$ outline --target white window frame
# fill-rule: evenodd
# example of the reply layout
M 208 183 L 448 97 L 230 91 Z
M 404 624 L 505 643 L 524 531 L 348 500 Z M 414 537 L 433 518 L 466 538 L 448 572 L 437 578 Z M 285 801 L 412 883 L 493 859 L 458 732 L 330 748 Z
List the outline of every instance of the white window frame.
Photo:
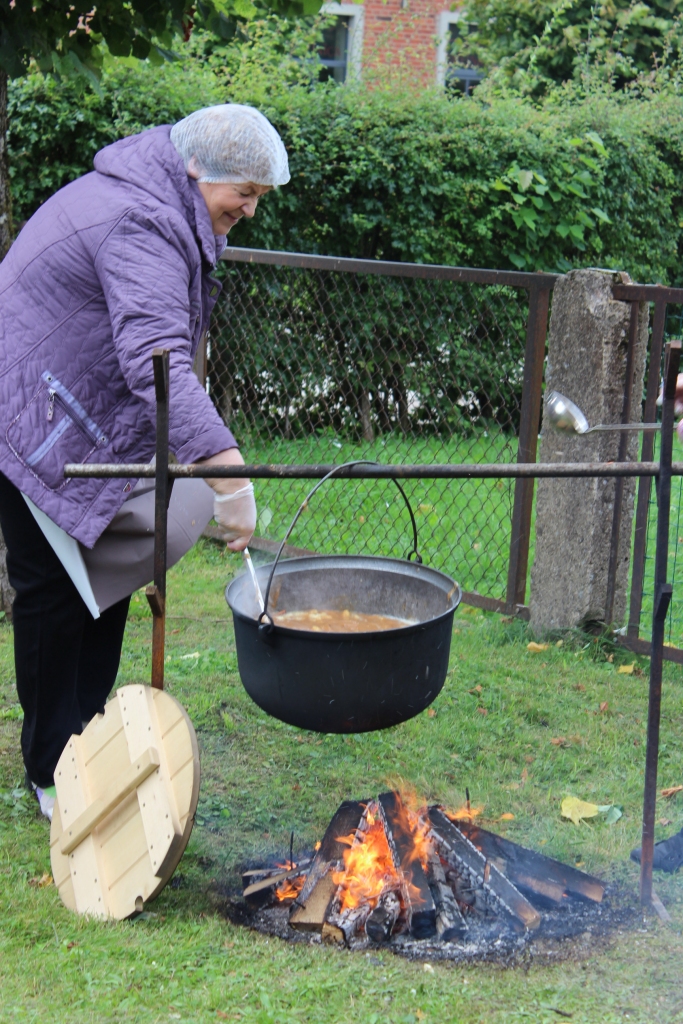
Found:
M 438 19 L 437 53 L 436 62 L 436 84 L 440 87 L 445 87 L 446 74 L 448 66 L 448 55 L 449 29 L 451 25 L 456 23 L 462 19 L 462 12 L 458 11 L 444 11 L 439 14 Z
M 322 5 L 320 13 L 324 15 L 339 16 L 349 19 L 348 27 L 349 35 L 348 40 L 346 81 L 352 80 L 357 81 L 361 79 L 362 65 L 362 57 L 364 22 L 364 5 L 357 3 L 327 2 Z

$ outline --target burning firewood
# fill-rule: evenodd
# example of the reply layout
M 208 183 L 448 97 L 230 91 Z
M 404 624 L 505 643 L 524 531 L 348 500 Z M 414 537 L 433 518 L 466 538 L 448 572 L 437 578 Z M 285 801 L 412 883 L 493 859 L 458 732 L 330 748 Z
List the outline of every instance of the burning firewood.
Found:
M 364 930 L 367 921 L 385 892 L 401 885 L 401 878 L 396 874 L 377 801 L 370 801 L 367 806 L 361 822 L 354 834 L 341 839 L 349 845 L 343 856 L 343 866 L 332 874 L 338 887 L 323 929 L 322 940 L 350 944 L 356 935 Z
M 489 908 L 495 909 L 502 921 L 506 921 L 515 930 L 537 928 L 540 924 L 540 914 L 491 861 L 487 860 L 455 825 L 437 808 L 432 807 L 429 811 L 429 819 L 432 826 L 432 834 L 444 858 L 451 866 L 458 877 L 468 876 L 480 892 Z
M 409 812 L 398 793 L 391 792 L 379 795 L 378 801 L 395 867 L 407 884 L 403 889 L 404 904 L 406 908 L 409 929 L 416 938 L 425 938 L 435 935 L 437 912 L 422 861 L 429 857 L 430 845 L 426 838 L 426 829 L 422 829 L 417 814 L 412 822 Z
M 346 845 L 339 841 L 339 837 L 343 837 L 358 828 L 362 820 L 366 804 L 355 801 L 344 801 L 340 806 L 330 822 L 308 872 L 305 883 L 290 912 L 289 925 L 296 930 L 321 932 L 323 927 L 328 909 L 337 890 L 337 883 L 333 880 L 332 872 L 341 868 Z

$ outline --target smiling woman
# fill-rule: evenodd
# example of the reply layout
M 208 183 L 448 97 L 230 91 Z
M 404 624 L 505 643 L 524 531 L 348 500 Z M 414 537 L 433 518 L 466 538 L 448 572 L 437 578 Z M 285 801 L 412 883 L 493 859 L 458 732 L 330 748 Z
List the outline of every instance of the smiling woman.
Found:
M 0 525 L 8 546 L 8 576 L 15 589 L 14 634 L 17 689 L 23 710 L 22 750 L 25 767 L 45 813 L 51 817 L 53 771 L 67 740 L 103 707 L 117 674 L 130 594 L 152 579 L 153 493 L 136 480 L 65 480 L 65 462 L 148 462 L 154 454 L 155 410 L 151 352 L 159 345 L 170 351 L 170 445 L 179 460 L 222 465 L 244 464 L 237 443 L 191 368 L 221 286 L 211 275 L 230 229 L 241 217 L 253 217 L 260 195 L 289 180 L 287 154 L 278 133 L 260 111 L 233 103 L 200 109 L 173 126 L 161 125 L 108 146 L 95 155 L 94 171 L 72 182 L 45 202 L 25 226 L 0 266 Z M 247 480 L 209 479 L 175 486 L 169 509 L 169 562 L 177 561 L 194 543 L 213 513 L 223 527 L 233 551 L 245 548 L 257 522 L 252 486 Z

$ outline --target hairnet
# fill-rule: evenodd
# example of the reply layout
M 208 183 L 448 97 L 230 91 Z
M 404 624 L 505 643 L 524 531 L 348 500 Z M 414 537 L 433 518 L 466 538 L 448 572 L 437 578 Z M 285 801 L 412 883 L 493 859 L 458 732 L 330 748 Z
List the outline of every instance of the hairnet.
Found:
M 258 185 L 279 186 L 287 183 L 290 179 L 287 154 L 280 136 L 266 117 L 253 107 L 236 104 L 223 104 L 200 109 L 172 126 L 170 139 L 183 160 L 188 171 L 195 171 L 199 182 L 231 183 L 252 182 Z

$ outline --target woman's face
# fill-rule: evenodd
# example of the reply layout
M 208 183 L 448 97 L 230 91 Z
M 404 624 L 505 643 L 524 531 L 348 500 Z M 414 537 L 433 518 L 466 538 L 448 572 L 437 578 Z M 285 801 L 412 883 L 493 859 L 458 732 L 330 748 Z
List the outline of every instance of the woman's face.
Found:
M 272 189 L 270 186 L 262 186 L 251 183 L 226 184 L 216 183 L 198 182 L 198 186 L 206 203 L 212 223 L 213 230 L 215 235 L 226 235 L 241 217 L 245 216 L 250 218 L 254 216 L 259 198 Z

